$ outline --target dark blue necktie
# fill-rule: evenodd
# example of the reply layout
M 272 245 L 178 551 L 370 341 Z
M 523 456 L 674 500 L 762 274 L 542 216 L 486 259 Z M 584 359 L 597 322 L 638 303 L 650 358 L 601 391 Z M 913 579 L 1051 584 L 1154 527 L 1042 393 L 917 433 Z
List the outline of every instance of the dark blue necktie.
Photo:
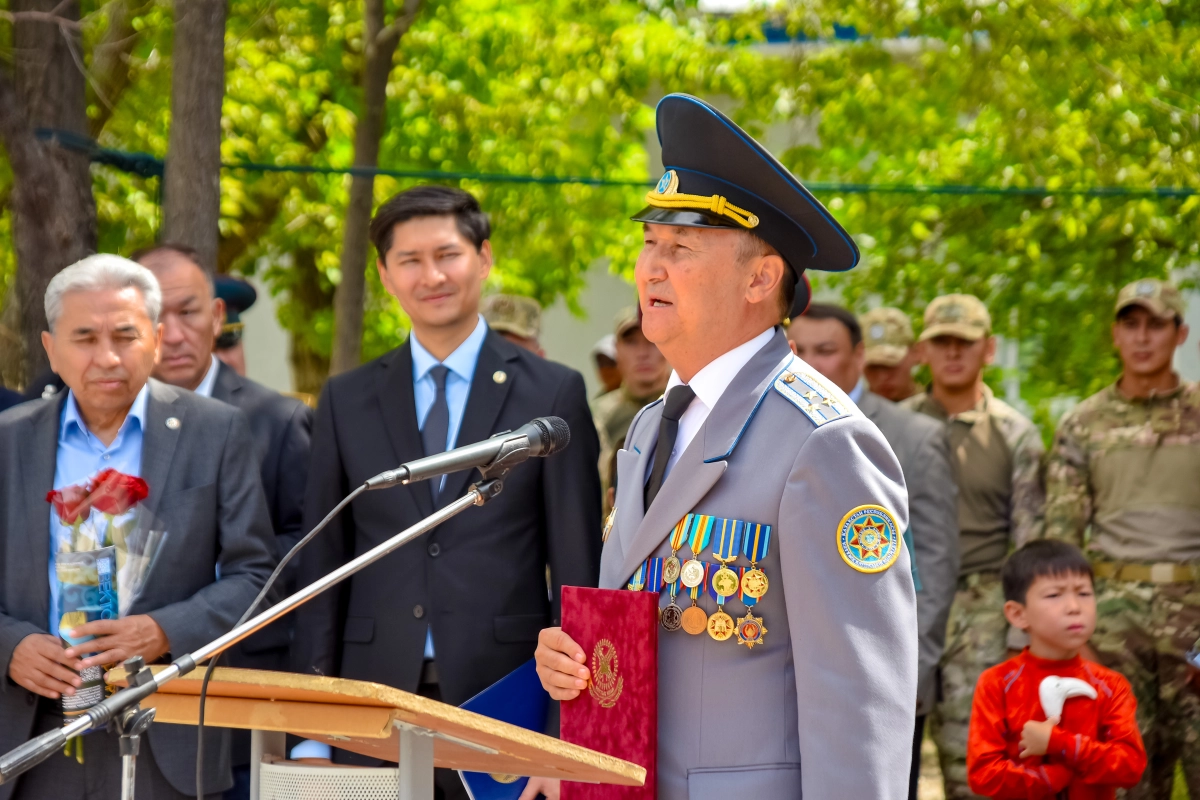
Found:
M 437 364 L 429 372 L 434 381 L 436 389 L 436 396 L 421 429 L 422 444 L 426 457 L 446 451 L 449 426 L 449 411 L 446 393 L 446 380 L 449 370 L 445 365 Z M 434 507 L 437 507 L 442 477 L 430 479 L 429 484 Z

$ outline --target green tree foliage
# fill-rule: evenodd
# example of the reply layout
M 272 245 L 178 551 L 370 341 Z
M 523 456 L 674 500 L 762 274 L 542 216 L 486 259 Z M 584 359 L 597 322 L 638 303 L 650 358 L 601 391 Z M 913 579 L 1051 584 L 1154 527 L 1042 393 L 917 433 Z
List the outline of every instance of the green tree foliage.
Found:
M 823 199 L 861 243 L 864 265 L 845 276 L 819 276 L 817 286 L 834 288 L 859 309 L 875 302 L 900 305 L 918 315 L 936 294 L 957 291 L 973 292 L 989 304 L 997 332 L 1019 339 L 1022 395 L 1045 424 L 1054 396 L 1087 396 L 1115 378 L 1120 366 L 1111 350 L 1109 324 L 1117 290 L 1140 276 L 1170 276 L 1189 284 L 1195 279 L 1199 198 L 1087 197 L 1069 191 L 1089 187 L 1196 187 L 1200 128 L 1200 28 L 1185 24 L 1176 5 L 1153 2 L 948 2 L 799 4 L 790 7 L 790 30 L 816 38 L 833 36 L 830 20 L 853 25 L 869 39 L 833 46 L 811 46 L 792 56 L 793 71 L 745 113 L 749 117 L 774 121 L 798 115 L 819 115 L 820 146 L 799 147 L 785 154 L 786 163 L 805 179 L 854 183 L 939 185 L 956 184 L 1046 189 L 1047 196 L 963 196 L 928 194 L 828 194 Z

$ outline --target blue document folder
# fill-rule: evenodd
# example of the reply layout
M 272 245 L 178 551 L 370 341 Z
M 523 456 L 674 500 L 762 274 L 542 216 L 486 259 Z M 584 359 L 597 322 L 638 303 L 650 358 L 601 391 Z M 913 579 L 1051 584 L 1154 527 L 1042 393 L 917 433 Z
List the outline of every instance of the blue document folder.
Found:
M 538 732 L 545 730 L 550 698 L 543 688 L 537 675 L 534 661 L 530 660 L 518 669 L 464 703 L 460 706 L 465 710 Z M 529 778 L 460 771 L 460 775 L 472 800 L 518 800 Z

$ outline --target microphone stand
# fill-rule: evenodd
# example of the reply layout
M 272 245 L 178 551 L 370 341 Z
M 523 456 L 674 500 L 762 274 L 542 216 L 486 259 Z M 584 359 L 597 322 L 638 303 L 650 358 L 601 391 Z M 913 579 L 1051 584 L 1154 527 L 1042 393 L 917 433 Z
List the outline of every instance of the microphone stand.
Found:
M 123 757 L 122 800 L 133 800 L 133 773 L 138 747 L 138 738 L 148 727 L 153 718 L 153 710 L 140 711 L 138 704 L 169 682 L 192 671 L 200 663 L 220 653 L 333 586 L 394 551 L 418 536 L 435 528 L 473 505 L 482 505 L 499 494 L 503 487 L 502 478 L 514 463 L 504 457 L 481 469 L 484 479 L 471 487 L 467 494 L 421 521 L 361 555 L 201 648 L 176 659 L 165 669 L 153 674 L 143 666 L 140 655 L 126 660 L 129 687 L 119 691 L 56 730 L 41 735 L 0 756 L 0 785 L 8 783 L 62 749 L 68 740 L 100 728 L 115 717 L 121 734 L 121 752 Z

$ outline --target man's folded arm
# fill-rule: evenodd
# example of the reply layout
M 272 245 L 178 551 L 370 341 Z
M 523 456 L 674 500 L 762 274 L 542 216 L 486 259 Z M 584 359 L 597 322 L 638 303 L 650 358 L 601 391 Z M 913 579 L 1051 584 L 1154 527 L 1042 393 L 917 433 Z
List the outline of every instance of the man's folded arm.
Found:
M 306 533 L 314 527 L 349 493 L 334 421 L 334 401 L 329 383 L 321 394 L 314 424 L 302 529 Z M 339 597 L 346 584 L 342 583 L 314 597 L 296 611 L 292 660 L 292 670 L 305 674 L 336 675 L 339 632 Z M 353 505 L 336 515 L 298 556 L 297 588 L 305 587 L 345 563 L 353 537 Z
M 573 371 L 562 384 L 552 410 L 567 422 L 571 432 L 571 442 L 565 450 L 549 457 L 542 466 L 544 479 L 543 497 L 552 598 L 552 624 L 558 624 L 560 617 L 560 588 L 563 584 L 593 587 L 598 584 L 601 541 L 601 514 L 599 473 L 597 467 L 599 448 L 597 433 L 589 411 L 583 378 Z
M 254 600 L 276 564 L 274 537 L 255 449 L 243 444 L 253 440 L 243 412 L 235 411 L 226 432 L 217 481 L 217 519 L 219 550 L 217 562 L 220 577 L 185 600 L 148 612 L 166 635 L 174 657 L 191 652 L 230 630 Z M 174 535 L 187 535 L 184 530 Z
M 877 428 L 864 417 L 854 416 L 817 428 L 806 439 L 795 458 L 779 508 L 778 531 L 772 534 L 772 548 L 778 543 L 784 595 L 793 643 L 804 643 L 794 649 L 801 762 L 819 768 L 801 770 L 805 797 L 870 797 L 884 800 L 906 798 L 911 751 L 896 744 L 911 741 L 916 703 L 917 675 L 917 626 L 914 589 L 908 550 L 901 543 L 893 565 L 872 575 L 855 570 L 839 556 L 838 535 L 845 514 L 862 505 L 883 506 L 894 518 L 896 537 L 908 523 L 907 503 L 899 463 Z

